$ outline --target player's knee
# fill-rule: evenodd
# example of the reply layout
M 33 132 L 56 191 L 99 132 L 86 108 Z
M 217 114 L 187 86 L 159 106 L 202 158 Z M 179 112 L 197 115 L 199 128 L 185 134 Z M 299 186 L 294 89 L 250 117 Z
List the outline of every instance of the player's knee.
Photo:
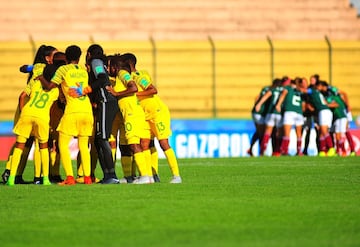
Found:
M 145 150 L 149 149 L 150 145 L 150 139 L 141 139 L 140 144 L 143 150 Z
M 44 142 L 39 142 L 39 148 L 42 149 L 48 148 L 48 142 L 46 141 Z
M 170 145 L 169 144 L 168 139 L 163 139 L 165 140 L 159 140 L 160 147 L 161 147 L 163 151 L 165 151 L 169 149 L 170 149 Z

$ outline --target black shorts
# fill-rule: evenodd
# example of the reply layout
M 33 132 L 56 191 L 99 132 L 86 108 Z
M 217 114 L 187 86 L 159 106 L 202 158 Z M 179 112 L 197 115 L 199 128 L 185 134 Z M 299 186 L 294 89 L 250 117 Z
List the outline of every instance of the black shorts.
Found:
M 118 103 L 117 101 L 110 101 L 103 103 L 105 102 L 99 103 L 97 105 L 96 113 L 95 138 L 108 139 L 109 139 L 111 134 L 113 121 L 116 115 L 119 110 Z

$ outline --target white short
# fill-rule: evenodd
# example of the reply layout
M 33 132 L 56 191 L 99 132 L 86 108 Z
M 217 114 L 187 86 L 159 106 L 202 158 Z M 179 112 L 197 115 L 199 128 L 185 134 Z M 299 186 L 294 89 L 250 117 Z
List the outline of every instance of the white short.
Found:
M 283 120 L 283 124 L 285 125 L 289 125 L 293 126 L 293 125 L 297 126 L 301 126 L 304 125 L 304 119 L 303 115 L 295 112 L 289 111 L 285 111 L 284 113 Z
M 259 125 L 264 125 L 265 123 L 265 117 L 258 113 L 252 113 L 252 118 L 254 122 L 255 123 Z
M 267 126 L 271 126 L 274 127 L 274 126 L 278 127 L 282 127 L 282 116 L 279 114 L 269 113 L 271 114 L 267 114 L 265 118 L 265 122 Z
M 349 110 L 346 115 L 347 115 L 347 118 L 348 122 L 354 121 L 353 120 L 352 114 Z
M 335 133 L 345 133 L 347 128 L 347 118 L 339 118 L 341 119 L 336 119 L 334 122 L 334 127 Z
M 323 109 L 325 110 L 321 110 L 318 114 L 318 118 L 319 124 L 321 126 L 328 126 L 330 128 L 332 124 L 333 116 L 332 111 L 328 109 Z

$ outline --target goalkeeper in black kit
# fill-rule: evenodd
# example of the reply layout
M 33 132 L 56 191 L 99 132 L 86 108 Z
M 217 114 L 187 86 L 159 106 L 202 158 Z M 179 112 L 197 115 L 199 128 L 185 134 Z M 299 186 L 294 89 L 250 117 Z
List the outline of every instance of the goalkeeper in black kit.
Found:
M 98 155 L 99 160 L 104 176 L 102 183 L 105 184 L 115 184 L 119 183 L 115 170 L 115 166 L 110 145 L 108 140 L 110 137 L 113 121 L 119 109 L 118 108 L 117 98 L 110 94 L 104 87 L 111 85 L 105 65 L 107 64 L 107 59 L 101 46 L 93 43 L 87 50 L 86 61 L 89 73 L 89 84 L 92 88 L 92 92 L 90 98 L 94 106 L 94 113 L 96 125 L 95 126 L 95 145 Z

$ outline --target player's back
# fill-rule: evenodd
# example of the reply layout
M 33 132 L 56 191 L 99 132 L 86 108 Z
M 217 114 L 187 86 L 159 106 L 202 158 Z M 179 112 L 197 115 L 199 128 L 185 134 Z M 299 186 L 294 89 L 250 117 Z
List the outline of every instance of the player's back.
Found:
M 311 93 L 310 98 L 311 103 L 317 112 L 318 112 L 325 109 L 329 109 L 329 107 L 327 105 L 325 98 L 322 93 L 318 90 L 316 89 L 312 89 Z
M 285 99 L 283 104 L 284 108 L 284 111 L 290 111 L 302 114 L 302 103 L 301 92 L 291 86 L 286 86 L 285 88 L 287 91 L 288 92 Z
M 65 96 L 66 100 L 65 114 L 70 113 L 92 113 L 92 108 L 89 97 L 86 95 L 77 98 L 73 97 L 69 94 L 69 88 L 84 88 L 88 86 L 88 74 L 86 70 L 82 67 L 76 64 L 68 64 L 59 67 L 54 76 L 52 80 L 55 84 L 60 84 L 63 92 Z
M 48 122 L 50 118 L 50 109 L 54 101 L 56 101 L 59 95 L 59 91 L 57 87 L 49 91 L 44 91 L 39 80 L 34 80 L 28 84 L 25 90 L 30 97 L 29 101 L 25 105 L 22 110 L 21 116 L 30 116 L 40 118 Z

